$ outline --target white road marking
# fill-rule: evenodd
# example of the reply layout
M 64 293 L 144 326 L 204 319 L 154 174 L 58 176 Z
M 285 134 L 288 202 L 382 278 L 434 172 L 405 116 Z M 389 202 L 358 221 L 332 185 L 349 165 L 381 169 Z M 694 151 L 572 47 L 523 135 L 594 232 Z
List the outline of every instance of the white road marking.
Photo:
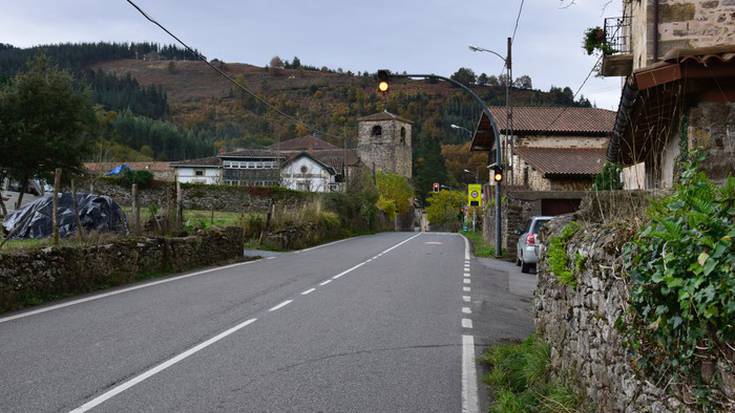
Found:
M 471 335 L 462 335 L 462 376 L 461 380 L 462 394 L 462 413 L 479 413 L 477 382 L 475 358 L 475 352 L 474 337 Z
M 463 291 L 467 292 L 471 292 L 471 287 L 465 286 L 464 288 L 463 286 Z
M 307 295 L 316 290 L 316 288 L 312 288 L 310 289 L 309 289 L 301 293 L 301 295 Z
M 470 260 L 470 246 L 469 242 L 467 238 L 461 235 L 464 240 L 465 244 L 465 260 L 468 261 Z
M 471 275 L 469 272 L 464 272 L 463 276 L 466 277 L 468 277 L 468 279 Z
M 469 296 L 464 296 L 462 297 L 464 302 L 471 302 L 471 297 Z
M 359 238 L 359 236 L 357 237 L 352 237 L 339 240 L 331 242 L 300 250 L 293 252 L 296 254 L 298 254 L 311 251 L 336 244 L 347 241 L 352 239 Z
M 332 282 L 332 279 L 329 279 L 324 281 L 318 284 L 321 286 L 323 286 L 328 284 Z
M 473 328 L 473 324 L 471 319 L 463 318 L 461 321 L 463 329 L 464 328 L 471 329 Z
M 166 361 L 127 381 L 117 386 L 77 408 L 71 411 L 71 413 L 80 413 L 88 411 L 109 399 L 138 384 L 156 374 L 168 368 L 198 352 L 230 335 L 258 320 L 256 318 L 252 318 L 237 325 L 205 341 Z
M 91 296 L 66 302 L 29 311 L 6 317 L 0 318 L 0 323 L 6 322 L 39 314 L 71 306 L 133 291 L 158 285 L 172 282 L 192 277 L 217 271 L 258 262 L 259 260 L 233 264 L 209 269 L 164 279 L 134 286 Z
M 463 280 L 464 284 L 471 284 L 471 280 L 467 278 L 464 278 Z
M 471 314 L 472 312 L 470 308 L 468 307 L 463 307 L 462 309 L 462 313 L 467 314 Z
M 270 312 L 276 311 L 284 307 L 293 302 L 293 300 L 287 300 L 273 307 L 268 310 Z
M 277 258 L 274 256 L 270 256 L 272 257 L 268 257 L 265 259 L 270 260 Z
M 425 242 L 425 244 L 430 245 L 443 245 L 443 242 L 433 241 L 427 241 L 429 242 Z

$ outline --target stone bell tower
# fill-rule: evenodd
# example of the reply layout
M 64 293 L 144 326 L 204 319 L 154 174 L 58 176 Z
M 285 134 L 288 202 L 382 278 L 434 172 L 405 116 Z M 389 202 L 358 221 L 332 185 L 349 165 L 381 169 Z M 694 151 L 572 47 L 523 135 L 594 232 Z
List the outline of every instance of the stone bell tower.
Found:
M 412 178 L 412 139 L 411 134 L 412 122 L 386 111 L 358 118 L 358 140 L 357 153 L 362 162 L 369 168 L 378 171 L 394 173 L 408 178 Z

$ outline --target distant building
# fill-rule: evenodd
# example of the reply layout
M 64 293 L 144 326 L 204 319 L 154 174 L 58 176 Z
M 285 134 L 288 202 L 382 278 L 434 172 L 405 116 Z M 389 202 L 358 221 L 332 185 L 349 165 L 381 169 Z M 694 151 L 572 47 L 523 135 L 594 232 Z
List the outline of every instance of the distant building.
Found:
M 385 111 L 362 117 L 358 119 L 358 138 L 357 153 L 360 159 L 367 167 L 377 171 L 391 172 L 408 178 L 412 178 L 412 122 L 389 112 Z
M 583 191 L 590 188 L 596 175 L 602 170 L 606 159 L 606 149 L 616 115 L 613 111 L 592 108 L 562 107 L 513 107 L 513 135 L 508 127 L 505 107 L 490 107 L 490 111 L 493 115 L 501 134 L 501 143 L 507 170 L 507 184 L 533 191 Z M 471 151 L 494 151 L 494 142 L 487 117 L 483 114 L 472 142 Z M 490 163 L 495 159 L 492 155 Z
M 278 186 L 280 183 L 280 173 L 279 169 L 282 158 L 277 151 L 265 149 L 245 149 L 237 151 L 225 153 L 218 156 L 222 163 L 222 177 L 223 183 L 227 185 L 244 186 Z
M 210 184 L 208 185 L 222 184 L 222 164 L 220 159 L 216 157 L 209 157 L 197 159 L 180 161 L 171 163 L 171 166 L 175 169 L 176 181 L 182 183 L 203 184 Z

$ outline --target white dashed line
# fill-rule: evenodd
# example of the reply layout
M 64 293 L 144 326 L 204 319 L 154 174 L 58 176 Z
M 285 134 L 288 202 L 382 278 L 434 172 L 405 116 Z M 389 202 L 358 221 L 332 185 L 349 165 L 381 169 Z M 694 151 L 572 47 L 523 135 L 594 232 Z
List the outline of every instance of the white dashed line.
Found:
M 213 344 L 232 334 L 256 321 L 258 319 L 252 318 L 233 327 L 197 345 L 174 357 L 123 383 L 117 386 L 77 408 L 71 411 L 71 413 L 79 413 L 86 412 L 113 397 L 158 373 L 189 357 L 194 354 Z
M 473 324 L 471 319 L 463 318 L 461 322 L 463 328 L 471 329 L 473 328 Z
M 470 308 L 468 307 L 463 307 L 462 309 L 462 313 L 467 314 L 471 314 L 472 312 Z
M 312 288 L 310 289 L 309 289 L 301 293 L 301 295 L 307 295 L 316 290 L 316 288 Z
M 465 272 L 463 276 L 465 277 L 469 277 L 472 275 L 468 272 Z
M 293 300 L 287 300 L 275 306 L 268 310 L 270 312 L 276 311 L 280 309 L 293 302 Z
M 462 298 L 464 302 L 471 302 L 471 297 L 469 296 L 463 296 Z
M 477 379 L 476 375 L 475 352 L 474 337 L 471 335 L 462 335 L 462 376 L 461 380 L 462 386 L 462 413 L 479 413 L 478 400 Z
M 272 257 L 268 257 L 265 259 L 270 260 L 277 258 L 274 256 L 270 256 Z
M 467 278 L 463 279 L 464 284 L 471 284 L 471 280 Z
M 471 292 L 471 287 L 469 287 L 465 286 L 464 288 L 463 286 L 463 291 L 466 292 Z
M 318 284 L 321 286 L 323 286 L 328 284 L 332 282 L 332 279 L 329 279 L 324 281 Z

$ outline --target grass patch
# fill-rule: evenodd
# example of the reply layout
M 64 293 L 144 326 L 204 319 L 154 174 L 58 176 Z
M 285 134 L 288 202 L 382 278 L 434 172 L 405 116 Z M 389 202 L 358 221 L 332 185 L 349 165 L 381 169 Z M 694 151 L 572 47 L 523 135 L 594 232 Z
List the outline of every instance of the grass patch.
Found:
M 550 353 L 548 345 L 533 334 L 521 343 L 509 343 L 501 344 L 491 347 L 480 357 L 480 361 L 488 365 L 491 369 L 484 377 L 485 383 L 491 387 L 495 399 L 490 408 L 491 413 L 523 413 L 527 412 L 544 413 L 564 413 L 581 411 L 582 399 L 572 386 L 559 379 L 551 379 L 550 374 Z
M 575 255 L 574 269 L 570 266 L 569 257 L 567 251 L 567 245 L 569 241 L 580 228 L 580 226 L 576 221 L 570 222 L 561 230 L 559 234 L 550 238 L 547 251 L 547 262 L 552 273 L 556 276 L 560 283 L 568 286 L 575 287 L 576 283 L 575 268 L 582 268 L 585 262 L 585 258 L 580 255 Z
M 473 254 L 478 257 L 492 257 L 495 253 L 495 249 L 487 243 L 483 237 L 482 233 L 477 231 L 462 231 L 461 234 L 467 237 L 470 242 Z

